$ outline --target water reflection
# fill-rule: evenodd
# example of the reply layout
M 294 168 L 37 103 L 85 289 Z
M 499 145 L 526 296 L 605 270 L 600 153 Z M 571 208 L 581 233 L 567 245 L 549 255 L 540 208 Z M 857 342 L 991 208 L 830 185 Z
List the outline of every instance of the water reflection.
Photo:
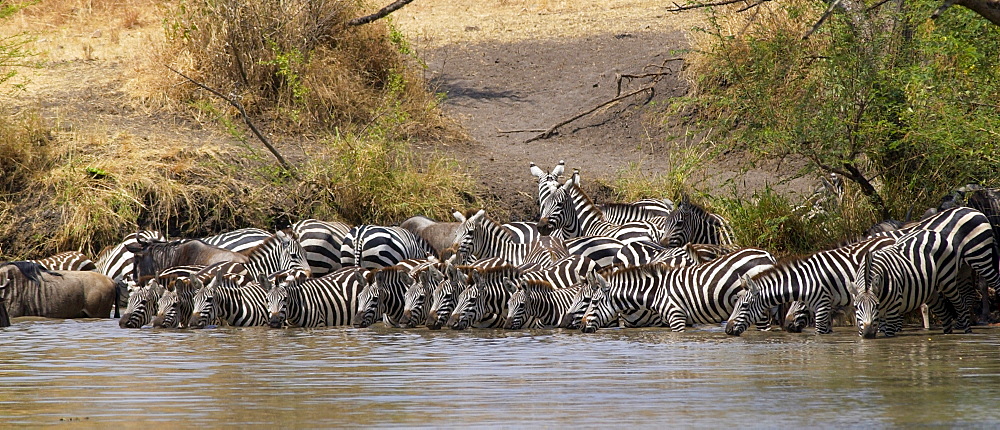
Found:
M 496 330 L 449 331 L 323 328 L 287 330 L 220 328 L 208 330 L 120 330 L 112 320 L 20 320 L 1 330 L 0 379 L 0 413 L 10 425 L 38 426 L 72 419 L 104 424 L 154 422 L 177 425 L 276 424 L 288 427 L 455 425 L 505 426 L 582 424 L 592 426 L 677 424 L 714 426 L 863 426 L 959 425 L 996 427 L 1000 420 L 993 411 L 1000 392 L 999 330 L 983 328 L 971 335 L 946 335 L 913 329 L 894 339 L 863 340 L 849 331 L 826 336 L 751 331 L 738 338 L 727 337 L 715 326 L 678 334 L 661 329 L 602 330 L 592 336 L 562 329 L 515 332 Z

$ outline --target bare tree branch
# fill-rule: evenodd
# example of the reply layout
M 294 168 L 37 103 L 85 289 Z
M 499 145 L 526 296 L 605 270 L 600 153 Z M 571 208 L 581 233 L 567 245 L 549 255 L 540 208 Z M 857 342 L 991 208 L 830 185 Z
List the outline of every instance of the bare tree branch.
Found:
M 197 86 L 210 92 L 226 101 L 239 110 L 245 123 L 251 130 L 254 134 L 275 157 L 285 170 L 295 179 L 299 179 L 292 167 L 269 141 L 256 127 L 247 114 L 242 104 L 230 97 L 224 95 L 218 91 L 198 82 L 169 66 L 165 66 L 170 70 L 184 78 Z
M 349 26 L 358 26 L 370 23 L 374 21 L 382 18 L 412 2 L 414 0 L 397 0 L 392 3 L 372 14 L 350 20 L 347 24 Z
M 1000 0 L 954 0 L 954 4 L 968 8 L 988 20 L 995 25 L 1000 26 Z
M 557 129 L 576 120 L 596 111 L 601 108 L 612 104 L 619 101 L 633 96 L 643 92 L 649 92 L 651 95 L 654 91 L 653 86 L 648 86 L 614 98 L 598 105 L 584 112 L 578 114 L 568 119 L 559 122 L 543 132 L 525 141 L 524 143 L 529 143 L 538 140 L 547 139 L 556 133 Z
M 717 6 L 721 6 L 743 2 L 748 3 L 750 2 L 747 0 L 725 0 L 721 1 L 708 3 L 695 3 L 682 6 L 677 4 L 678 3 L 673 3 L 674 7 L 672 8 L 668 8 L 667 11 L 672 12 L 678 12 L 688 10 Z
M 842 0 L 836 0 L 831 2 L 829 6 L 825 12 L 813 26 L 802 38 L 802 40 L 806 40 L 831 16 L 834 11 L 840 4 Z

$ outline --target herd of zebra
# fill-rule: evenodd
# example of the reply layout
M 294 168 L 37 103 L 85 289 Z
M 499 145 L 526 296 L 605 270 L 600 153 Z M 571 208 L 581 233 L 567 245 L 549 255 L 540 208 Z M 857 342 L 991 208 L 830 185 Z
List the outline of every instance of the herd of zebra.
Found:
M 532 163 L 529 170 L 538 182 L 539 221 L 500 224 L 482 211 L 453 214 L 456 222 L 439 222 L 417 215 L 396 226 L 358 225 L 307 219 L 273 233 L 252 227 L 200 239 L 169 240 L 156 231 L 139 231 L 101 252 L 95 262 L 75 251 L 43 259 L 0 264 L 0 325 L 10 325 L 9 317 L 32 315 L 60 318 L 110 316 L 112 308 L 121 328 L 162 327 L 203 328 L 215 325 L 289 327 L 344 326 L 366 327 L 380 322 L 393 327 L 466 328 L 575 328 L 589 333 L 605 327 L 666 327 L 679 332 L 692 325 L 725 323 L 725 333 L 738 336 L 752 324 L 766 331 L 776 319 L 785 330 L 800 331 L 812 320 L 818 333 L 831 333 L 833 312 L 853 305 L 859 334 L 866 337 L 892 336 L 902 328 L 903 315 L 924 306 L 935 314 L 945 332 L 969 332 L 975 307 L 980 309 L 979 322 L 989 317 L 991 295 L 1000 288 L 998 240 L 989 216 L 1000 214 L 995 207 L 986 211 L 956 204 L 929 212 L 922 220 L 871 235 L 834 249 L 778 260 L 766 250 L 736 246 L 728 222 L 690 202 L 650 199 L 627 203 L 596 205 L 581 188 L 578 170 L 563 181 L 565 162 L 547 172 Z

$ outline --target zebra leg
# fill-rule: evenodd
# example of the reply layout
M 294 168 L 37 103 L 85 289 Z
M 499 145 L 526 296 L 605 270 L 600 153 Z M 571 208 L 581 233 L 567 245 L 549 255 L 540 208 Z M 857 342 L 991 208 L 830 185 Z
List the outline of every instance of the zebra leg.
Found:
M 930 328 L 930 324 L 929 313 L 928 305 L 925 303 L 920 306 L 923 325 L 923 328 L 926 330 Z
M 672 331 L 677 332 L 682 332 L 685 330 L 686 322 L 686 315 L 682 309 L 671 301 L 666 307 L 666 311 L 665 315 L 661 315 L 662 320 L 668 323 Z
M 942 325 L 943 333 L 948 334 L 952 333 L 956 315 L 952 309 L 948 307 L 943 297 L 938 293 L 933 296 L 922 308 L 929 308 L 932 313 L 941 321 Z
M 954 310 L 955 318 L 955 327 L 956 329 L 965 333 L 971 333 L 970 311 L 967 302 L 965 301 L 956 285 L 952 284 L 951 288 L 944 289 L 941 294 L 945 298 L 946 298 Z
M 832 333 L 832 308 L 828 301 L 827 302 L 818 304 L 816 307 L 815 318 L 816 334 L 828 334 Z

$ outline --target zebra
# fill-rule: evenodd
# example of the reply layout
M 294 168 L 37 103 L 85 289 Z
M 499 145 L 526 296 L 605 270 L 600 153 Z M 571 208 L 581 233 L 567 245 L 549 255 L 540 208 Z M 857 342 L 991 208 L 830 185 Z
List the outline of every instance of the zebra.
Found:
M 546 173 L 532 162 L 529 162 L 529 169 L 532 175 L 537 178 L 538 188 L 538 196 L 537 200 L 540 207 L 548 199 L 550 194 L 559 182 L 559 178 L 565 171 L 565 160 L 560 160 L 558 164 L 554 167 L 550 173 Z
M 352 321 L 353 326 L 357 328 L 363 328 L 371 326 L 380 318 L 392 327 L 400 327 L 403 318 L 404 304 L 404 295 L 409 288 L 417 283 L 411 275 L 408 267 L 398 265 L 377 270 L 369 274 L 366 285 L 358 295 L 358 309 Z
M 516 283 L 512 280 L 506 280 L 508 290 L 512 291 L 507 303 L 507 313 L 504 328 L 516 330 L 529 326 L 536 325 L 543 328 L 551 328 L 558 327 L 562 319 L 581 290 L 590 287 L 582 282 L 567 288 L 556 288 L 550 283 L 544 280 L 522 278 L 520 282 Z
M 757 322 L 750 317 L 763 315 L 766 310 L 785 303 L 795 302 L 815 311 L 816 334 L 832 334 L 831 319 L 835 308 L 852 304 L 852 299 L 848 286 L 854 279 L 857 270 L 866 254 L 894 244 L 895 240 L 888 237 L 877 237 L 863 242 L 819 252 L 803 257 L 794 257 L 783 259 L 770 268 L 745 281 L 745 291 L 740 291 L 726 327 L 726 334 L 739 335 L 752 323 Z M 807 317 L 801 312 L 793 310 L 788 310 L 793 319 Z
M 403 260 L 425 258 L 430 255 L 434 255 L 433 250 L 427 242 L 405 229 L 397 227 L 386 227 L 371 225 L 363 225 L 352 228 L 344 239 L 341 249 L 341 263 L 343 267 L 358 266 L 369 269 L 375 269 L 393 266 Z
M 306 253 L 306 257 L 313 277 L 319 277 L 337 270 L 341 268 L 341 247 L 345 237 L 351 229 L 350 225 L 340 222 L 321 221 L 314 219 L 306 219 L 295 223 L 291 227 L 292 232 L 297 236 L 299 241 Z
M 309 270 L 304 251 L 295 238 L 279 231 L 256 246 L 243 252 L 248 254 L 246 263 L 230 262 L 221 262 L 206 266 L 176 266 L 161 272 L 158 278 L 173 294 L 165 295 L 159 306 L 159 312 L 153 322 L 154 327 L 186 327 L 192 316 L 194 309 L 194 298 L 199 289 L 219 274 L 224 274 L 238 285 L 245 286 L 257 279 L 270 276 L 276 272 L 289 270 L 303 272 L 308 278 Z
M 134 289 L 129 296 L 126 309 L 119 320 L 119 324 L 121 328 L 140 328 L 145 325 L 150 323 L 157 312 L 158 301 L 165 291 L 154 279 L 145 286 Z
M 604 214 L 606 221 L 617 224 L 624 224 L 629 222 L 644 221 L 657 217 L 664 217 L 669 215 L 675 208 L 674 203 L 668 199 L 641 199 L 636 201 L 627 203 L 614 203 L 598 204 L 597 207 Z
M 981 212 L 967 207 L 955 207 L 942 211 L 916 222 L 905 225 L 902 229 L 882 233 L 878 235 L 897 238 L 917 230 L 937 231 L 946 237 L 961 258 L 963 263 L 967 264 L 985 281 L 981 295 L 982 303 L 980 321 L 989 321 L 990 300 L 989 289 L 1000 292 L 1000 274 L 997 270 L 1000 263 L 1000 238 L 995 237 L 988 217 Z
M 951 333 L 954 327 L 967 333 L 971 332 L 967 304 L 955 282 L 955 277 L 959 262 L 951 243 L 943 234 L 935 231 L 915 231 L 897 240 L 895 244 L 867 254 L 849 286 L 854 301 L 859 335 L 868 338 L 874 338 L 879 330 L 883 331 L 886 337 L 893 337 L 902 327 L 903 315 L 927 303 L 932 311 L 941 319 L 945 333 Z M 945 302 L 940 296 L 944 297 L 953 309 L 948 309 Z
M 775 262 L 773 256 L 765 250 L 745 248 L 709 262 L 693 266 L 671 268 L 662 264 L 647 265 L 624 269 L 608 274 L 607 280 L 599 274 L 596 278 L 600 289 L 595 292 L 583 319 L 583 331 L 590 333 L 605 325 L 622 311 L 637 309 L 649 309 L 659 312 L 661 317 L 673 331 L 683 331 L 688 324 L 718 323 L 726 320 L 732 312 L 742 276 L 755 274 L 772 266 Z
M 728 222 L 719 215 L 709 213 L 703 208 L 689 201 L 685 198 L 671 214 L 665 217 L 660 217 L 647 221 L 652 227 L 654 239 L 661 244 L 669 248 L 674 248 L 682 246 L 687 243 L 733 246 L 735 241 L 732 229 Z
M 478 269 L 485 269 L 510 266 L 507 262 L 500 258 L 490 258 L 478 261 L 470 266 L 462 266 L 449 263 L 444 263 L 444 279 L 436 285 L 431 293 L 431 305 L 428 311 L 428 329 L 437 330 L 447 323 L 453 313 L 460 295 L 469 285 L 470 274 Z
M 574 171 L 573 175 L 563 185 L 552 188 L 546 198 L 540 205 L 540 216 L 538 222 L 539 231 L 543 234 L 567 238 L 571 238 L 583 236 L 607 236 L 620 240 L 624 243 L 641 240 L 650 240 L 652 225 L 647 222 L 631 222 L 623 224 L 617 224 L 608 221 L 600 210 L 580 188 L 578 171 Z
M 642 221 L 659 216 L 665 216 L 674 210 L 674 203 L 668 199 L 642 199 L 631 203 L 614 203 L 598 205 L 598 207 L 603 213 L 607 221 L 617 224 L 623 224 L 636 221 Z M 532 162 L 529 165 L 530 171 L 538 180 L 538 201 L 540 208 L 554 189 L 559 183 L 559 177 L 565 172 L 565 161 L 561 160 L 551 173 L 546 173 Z
M 66 251 L 42 259 L 34 260 L 26 260 L 38 264 L 47 270 L 56 271 L 93 271 L 97 270 L 96 264 L 87 256 L 77 251 Z
M 359 267 L 346 267 L 319 278 L 313 278 L 298 282 L 274 284 L 267 293 L 269 319 L 268 324 L 271 328 L 280 328 L 285 324 L 294 327 L 341 326 L 350 325 L 352 317 L 356 314 L 358 307 L 358 295 L 366 284 L 365 276 L 369 270 Z
M 194 328 L 204 328 L 218 321 L 235 327 L 263 326 L 268 325 L 270 316 L 268 312 L 267 291 L 264 286 L 269 285 L 268 277 L 260 277 L 255 281 L 242 285 L 238 284 L 234 279 L 222 274 L 217 274 L 209 285 L 199 288 L 193 299 L 193 312 L 187 327 Z
M 206 244 L 235 252 L 243 252 L 254 248 L 273 236 L 272 234 L 267 231 L 256 228 L 243 228 L 199 239 Z
M 559 321 L 556 327 L 571 329 L 578 329 L 582 328 L 584 315 L 589 307 L 595 292 L 599 287 L 596 277 L 598 273 L 590 273 L 582 284 L 580 289 L 573 287 L 576 292 Z M 662 326 L 663 322 L 658 312 L 648 309 L 621 312 L 616 319 L 610 319 L 604 322 L 603 328 L 620 326 L 628 328 L 645 327 L 655 327 Z M 604 269 L 604 273 L 612 273 L 615 268 Z
M 401 324 L 407 328 L 412 328 L 422 324 L 427 325 L 431 324 L 430 317 L 428 298 L 432 296 L 434 289 L 445 280 L 445 276 L 438 268 L 443 264 L 437 263 L 412 270 L 410 275 L 416 277 L 416 282 L 409 287 L 404 294 L 403 314 Z
M 453 329 L 463 330 L 472 326 L 483 328 L 494 328 L 503 326 L 504 317 L 507 313 L 506 305 L 512 291 L 508 287 L 505 281 L 511 279 L 520 279 L 520 271 L 514 266 L 508 266 L 472 271 L 470 285 L 460 293 L 453 312 L 447 324 Z M 491 316 L 496 316 L 493 320 L 487 319 Z

